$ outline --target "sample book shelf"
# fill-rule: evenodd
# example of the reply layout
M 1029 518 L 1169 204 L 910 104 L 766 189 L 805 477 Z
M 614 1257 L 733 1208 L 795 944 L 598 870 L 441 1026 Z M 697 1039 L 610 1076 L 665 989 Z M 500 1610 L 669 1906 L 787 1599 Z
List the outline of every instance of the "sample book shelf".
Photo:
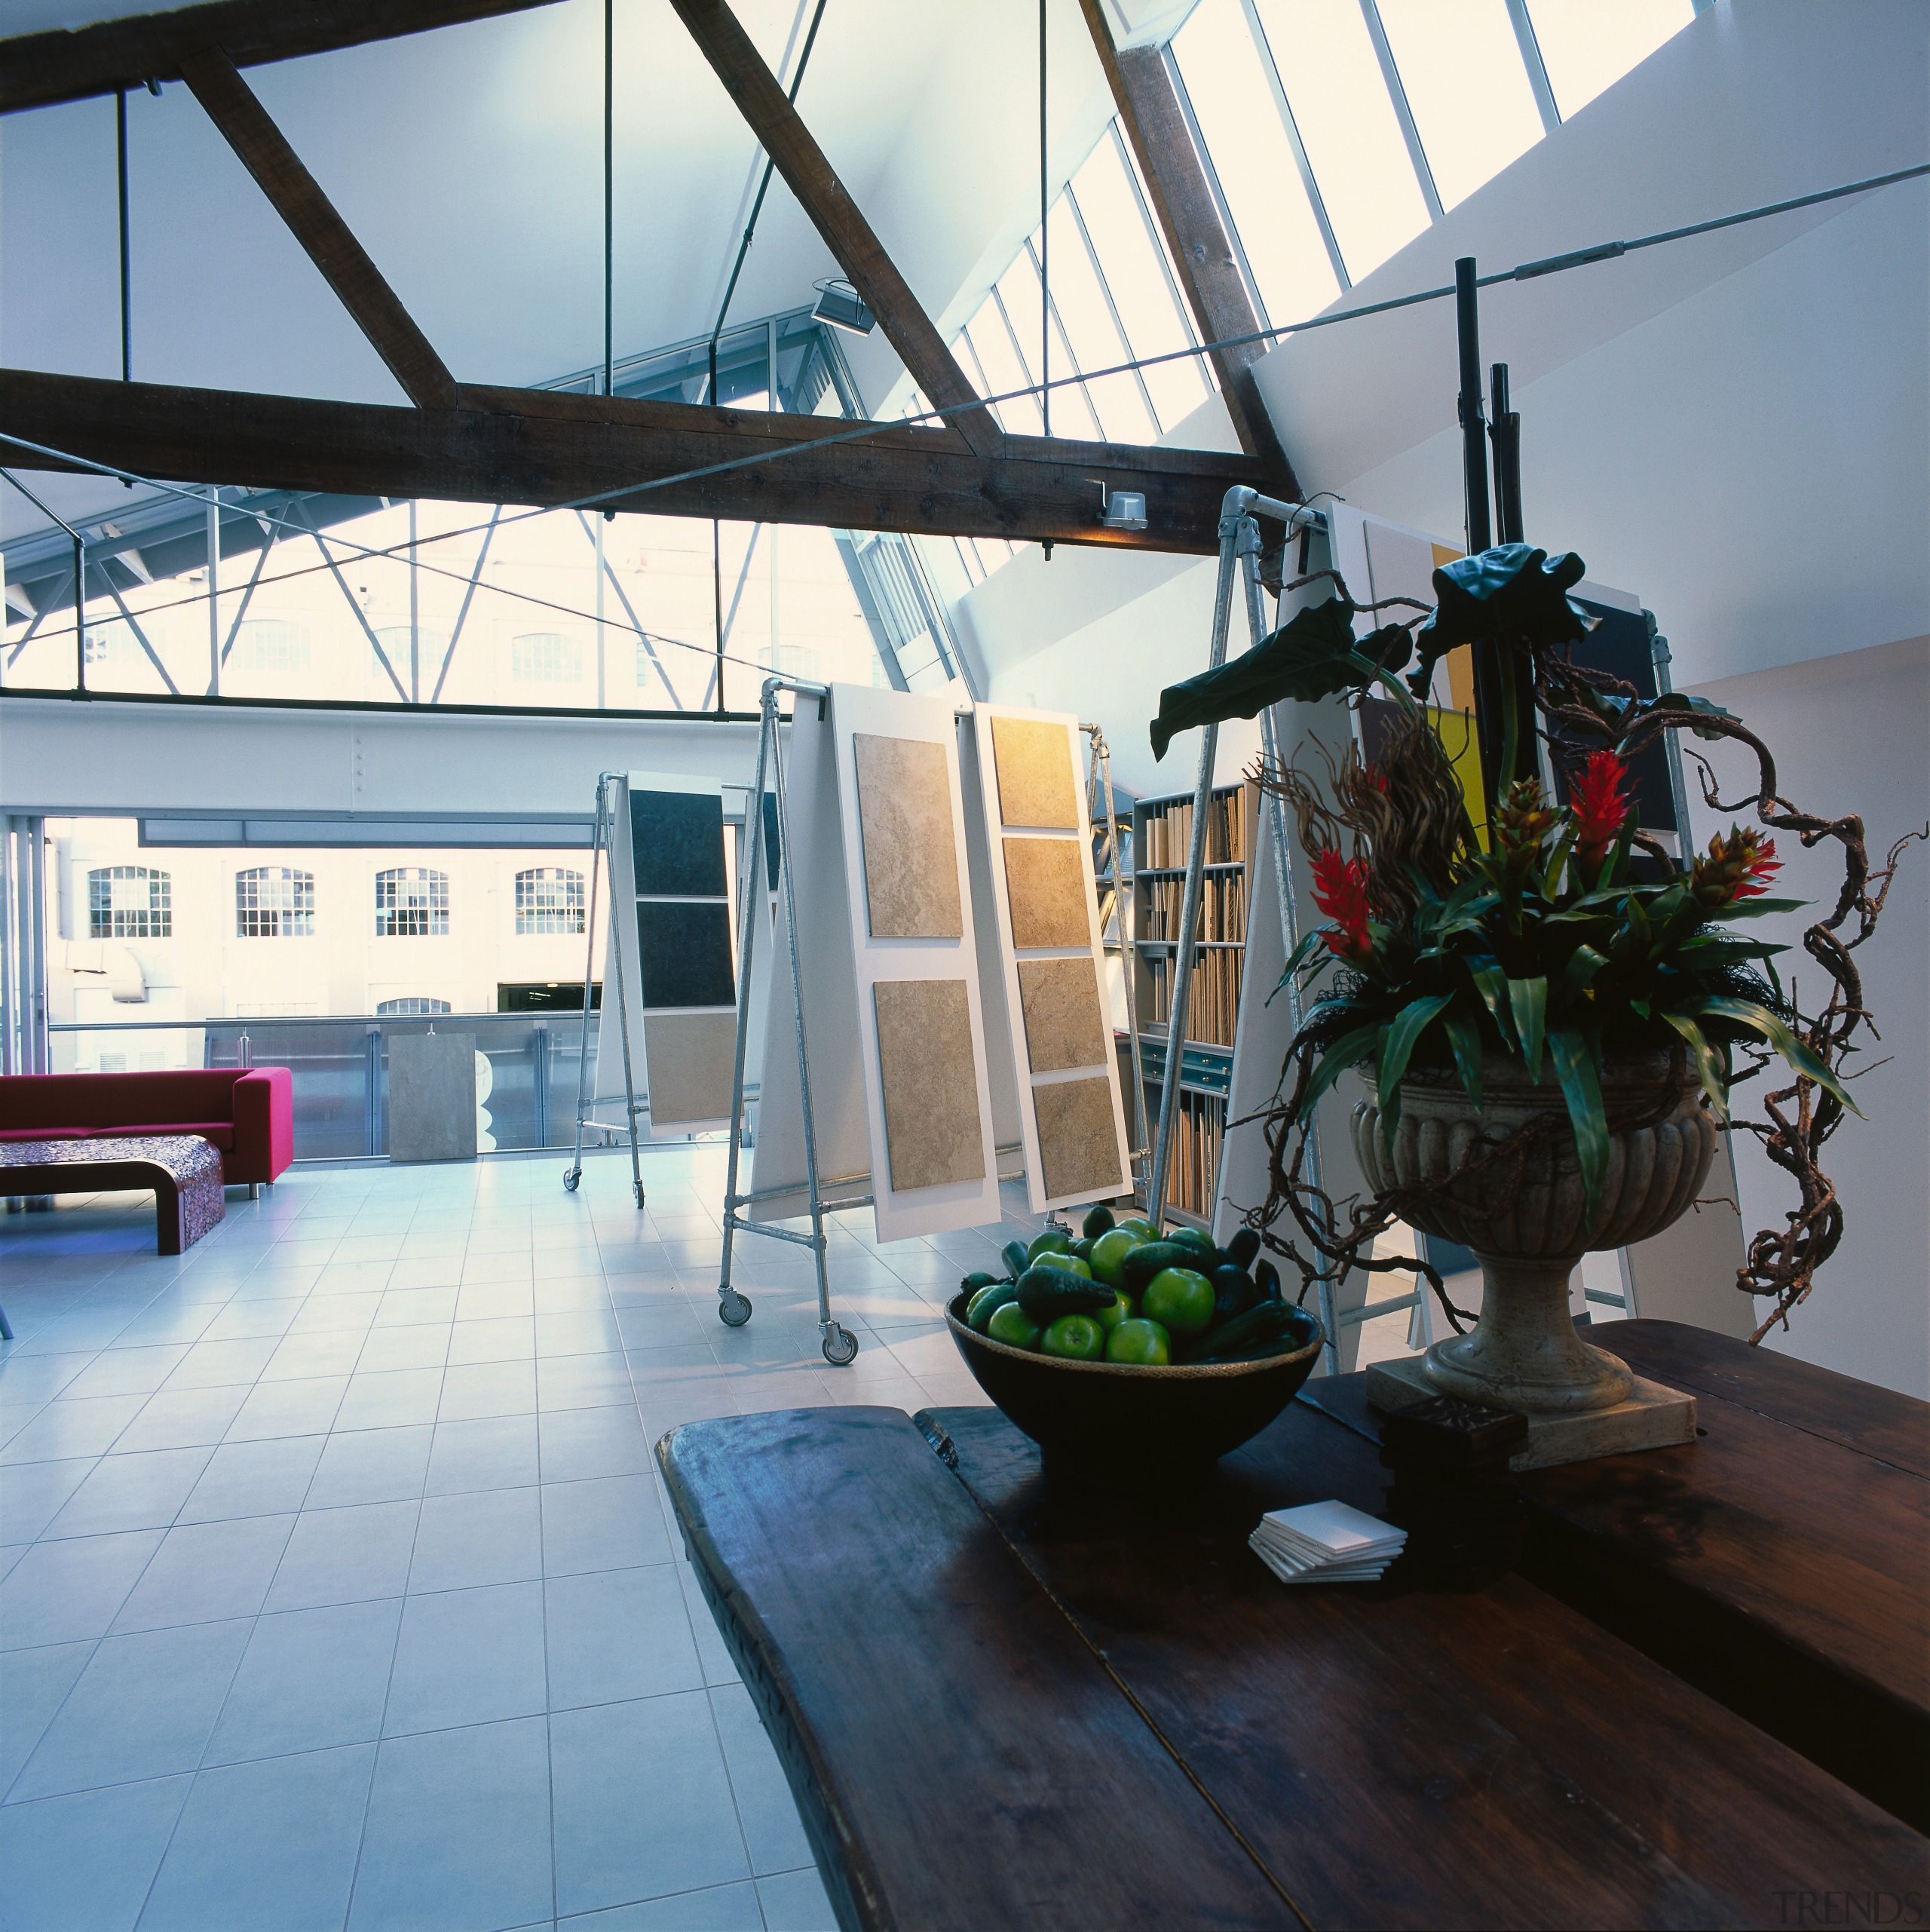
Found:
M 1171 1218 L 1205 1226 L 1211 1221 L 1223 1145 L 1253 873 L 1258 796 L 1251 785 L 1236 784 L 1216 789 L 1211 797 L 1195 955 L 1166 1191 Z M 1133 1022 L 1139 1034 L 1149 1141 L 1156 1129 L 1169 1042 L 1169 1021 L 1195 799 L 1190 793 L 1139 800 L 1133 809 L 1131 888 Z

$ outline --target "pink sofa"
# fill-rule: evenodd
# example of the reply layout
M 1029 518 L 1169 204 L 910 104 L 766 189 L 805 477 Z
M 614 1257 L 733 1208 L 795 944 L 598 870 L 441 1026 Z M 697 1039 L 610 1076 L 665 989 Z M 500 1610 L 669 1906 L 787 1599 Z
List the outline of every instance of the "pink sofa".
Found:
M 0 1142 L 78 1139 L 112 1136 L 194 1135 L 209 1141 L 222 1155 L 225 1185 L 272 1182 L 293 1158 L 293 1090 L 290 1070 L 279 1066 L 250 1069 L 0 1076 Z

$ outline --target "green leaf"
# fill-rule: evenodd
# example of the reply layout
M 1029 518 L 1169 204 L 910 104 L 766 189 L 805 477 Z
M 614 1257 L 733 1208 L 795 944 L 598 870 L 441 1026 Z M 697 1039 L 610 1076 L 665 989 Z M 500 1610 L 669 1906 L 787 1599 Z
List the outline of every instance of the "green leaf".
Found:
M 1539 1080 L 1548 1000 L 1548 983 L 1545 976 L 1529 978 L 1508 978 L 1506 986 L 1515 1030 L 1531 1081 Z
M 1803 900 L 1761 898 L 1739 900 L 1722 907 L 1716 915 L 1726 921 L 1800 910 L 1812 903 Z
M 1595 977 L 1609 963 L 1603 954 L 1586 944 L 1579 946 L 1573 953 L 1549 1003 L 1552 1011 L 1557 1016 L 1565 1015 L 1581 998 Z
M 1490 958 L 1482 957 L 1469 961 L 1469 977 L 1488 1010 L 1505 1044 L 1512 1044 L 1515 1038 L 1508 997 L 1508 983 L 1497 962 Z
M 1369 1056 L 1383 1030 L 1380 1023 L 1362 1026 L 1340 1038 L 1326 1053 L 1310 1081 L 1296 1119 L 1304 1120 L 1311 1113 L 1316 1104 L 1346 1070 Z
M 1561 1026 L 1549 1034 L 1549 1047 L 1564 1093 L 1575 1135 L 1587 1218 L 1591 1222 L 1598 1210 L 1610 1161 L 1610 1143 L 1594 1051 L 1578 1029 Z
M 1670 692 L 1660 695 L 1644 707 L 1651 711 L 1685 711 L 1695 714 L 1733 719 L 1736 715 L 1711 700 L 1684 692 Z M 1694 734 L 1708 740 L 1718 740 L 1726 734 L 1693 723 L 1690 728 Z
M 1382 1035 L 1377 1066 L 1377 1080 L 1383 1136 L 1391 1148 L 1400 1115 L 1399 1083 L 1405 1075 L 1414 1047 L 1424 1029 L 1452 1001 L 1451 993 L 1416 999 L 1405 1006 Z
M 1726 1123 L 1729 1118 L 1727 1086 L 1721 1061 L 1694 1019 L 1682 1013 L 1664 1012 L 1659 1016 L 1673 1028 L 1688 1044 L 1696 1061 L 1701 1084 L 1720 1118 Z
M 1861 1111 L 1841 1083 L 1814 1052 L 1795 1036 L 1782 1020 L 1760 1004 L 1724 996 L 1710 996 L 1699 1001 L 1690 1010 L 1696 1014 L 1726 1018 L 1759 1032 L 1800 1075 L 1812 1080 L 1834 1096 L 1843 1105 L 1861 1117 Z
M 1441 1015 L 1442 1027 L 1447 1032 L 1460 1079 L 1472 1105 L 1478 1114 L 1482 1105 L 1481 1078 L 1482 1049 L 1478 1026 L 1470 1016 L 1451 1004 Z

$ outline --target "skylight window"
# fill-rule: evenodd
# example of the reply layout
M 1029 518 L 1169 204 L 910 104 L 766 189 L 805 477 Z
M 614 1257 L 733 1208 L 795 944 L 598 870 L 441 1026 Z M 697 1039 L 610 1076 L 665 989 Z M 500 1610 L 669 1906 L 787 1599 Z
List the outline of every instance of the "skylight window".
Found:
M 1572 116 L 1690 23 L 1695 11 L 1691 0 L 1617 0 L 1607 6 L 1600 0 L 1528 0 L 1528 11 L 1558 108 L 1564 119 Z

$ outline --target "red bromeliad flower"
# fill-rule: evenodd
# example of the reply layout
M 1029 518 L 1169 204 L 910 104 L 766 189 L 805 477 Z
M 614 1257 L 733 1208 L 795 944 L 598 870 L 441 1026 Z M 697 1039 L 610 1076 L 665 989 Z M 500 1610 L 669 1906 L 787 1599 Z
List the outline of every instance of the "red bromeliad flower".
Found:
M 1343 959 L 1362 961 L 1371 954 L 1372 942 L 1368 928 L 1370 869 L 1363 860 L 1343 860 L 1337 851 L 1330 848 L 1322 851 L 1314 861 L 1313 895 L 1319 909 L 1336 922 L 1336 928 L 1322 935 L 1330 951 Z
M 1615 752 L 1600 750 L 1588 755 L 1580 771 L 1570 779 L 1570 800 L 1576 832 L 1576 852 L 1579 862 L 1591 872 L 1598 866 L 1628 818 L 1630 805 L 1621 789 L 1628 776 L 1627 768 Z
M 1693 866 L 1691 889 L 1698 903 L 1711 910 L 1764 894 L 1782 862 L 1776 858 L 1775 843 L 1755 829 L 1732 826 L 1726 839 L 1720 833 L 1712 835 L 1707 855 L 1697 855 Z

